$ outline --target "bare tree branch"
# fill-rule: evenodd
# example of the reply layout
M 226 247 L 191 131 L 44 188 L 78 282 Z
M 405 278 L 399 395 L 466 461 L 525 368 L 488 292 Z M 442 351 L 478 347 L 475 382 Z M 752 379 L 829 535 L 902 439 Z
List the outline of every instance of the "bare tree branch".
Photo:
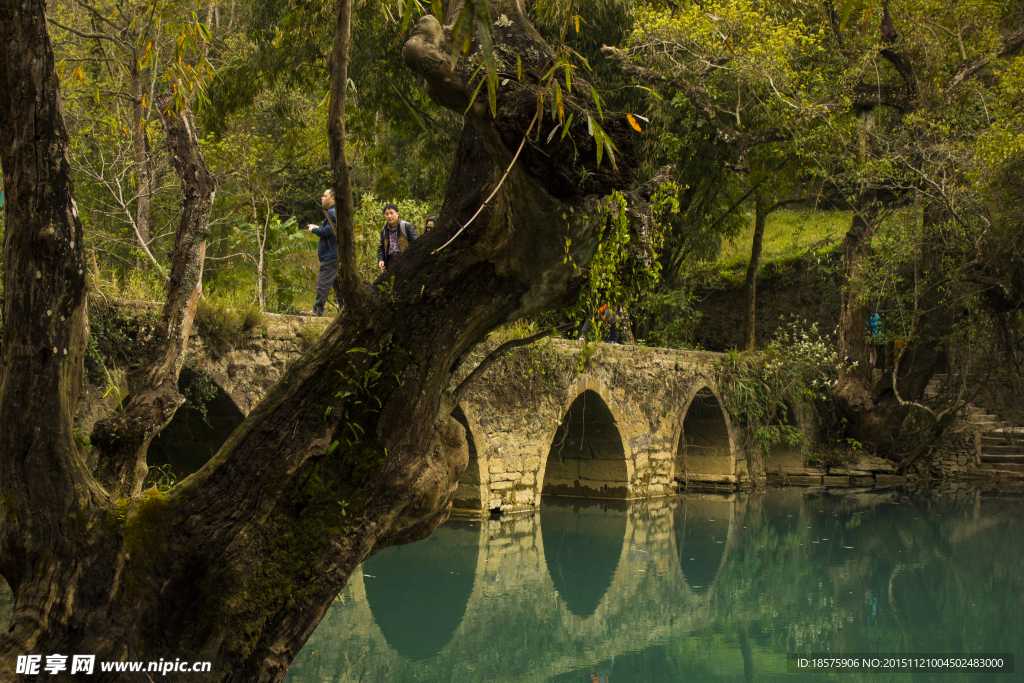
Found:
M 945 91 L 945 96 L 948 101 L 955 96 L 967 81 L 995 59 L 1004 56 L 1013 56 L 1019 53 L 1024 46 L 1024 24 L 1004 38 L 1000 47 L 994 53 L 961 64 L 951 79 Z
M 131 50 L 131 46 L 120 38 L 103 33 L 86 33 L 65 25 L 52 18 L 48 17 L 46 21 L 62 29 L 80 37 L 88 39 L 97 39 L 110 41 Z
M 533 335 L 504 343 L 489 353 L 473 371 L 463 380 L 452 394 L 452 409 L 459 404 L 463 395 L 470 385 L 477 380 L 500 358 L 514 349 L 531 344 L 543 338 L 568 331 L 574 328 L 575 323 L 571 323 L 550 329 L 546 329 Z

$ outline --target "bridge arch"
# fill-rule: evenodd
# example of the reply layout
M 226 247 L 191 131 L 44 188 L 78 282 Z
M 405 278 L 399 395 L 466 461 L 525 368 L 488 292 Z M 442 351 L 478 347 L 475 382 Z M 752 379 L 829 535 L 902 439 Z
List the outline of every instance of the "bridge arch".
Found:
M 469 450 L 469 461 L 466 472 L 460 477 L 453 501 L 453 508 L 470 511 L 483 511 L 485 503 L 488 499 L 488 469 L 486 458 L 482 452 L 483 443 L 478 443 L 478 436 L 484 434 L 473 414 L 472 408 L 465 408 L 460 405 L 453 410 L 452 415 L 465 429 L 467 442 Z
M 630 485 L 635 469 L 629 444 L 623 437 L 621 428 L 624 424 L 618 404 L 604 385 L 595 381 L 589 381 L 574 388 L 562 414 L 562 418 L 552 437 L 548 451 L 541 460 L 537 478 L 541 495 L 554 495 L 593 498 L 614 498 L 623 499 L 633 497 Z
M 179 480 L 196 472 L 210 460 L 245 417 L 233 399 L 212 374 L 186 367 L 181 370 L 178 381 L 178 389 L 190 401 L 179 407 L 170 423 L 151 442 L 147 456 L 148 463 L 152 466 L 168 466 Z
M 738 462 L 738 451 L 731 421 L 718 392 L 710 383 L 702 383 L 682 408 L 679 432 L 676 437 L 675 478 L 680 488 L 693 489 L 734 489 L 738 483 L 741 475 L 745 476 L 745 461 L 742 468 Z

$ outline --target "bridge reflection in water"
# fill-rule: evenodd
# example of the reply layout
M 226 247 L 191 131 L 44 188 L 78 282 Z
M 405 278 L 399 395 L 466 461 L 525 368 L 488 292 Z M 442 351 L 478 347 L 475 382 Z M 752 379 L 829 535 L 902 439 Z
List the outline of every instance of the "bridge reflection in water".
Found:
M 479 532 L 470 525 L 454 523 L 438 529 L 426 539 L 420 542 L 387 548 L 363 563 L 366 597 L 374 619 L 385 639 L 397 653 L 414 662 L 437 655 L 450 640 L 462 621 L 473 588 L 479 551 Z
M 339 681 L 416 682 L 645 680 L 760 680 L 786 675 L 785 652 L 885 652 L 985 650 L 1011 652 L 1024 640 L 1024 626 L 1017 613 L 1024 588 L 1024 547 L 1004 542 L 1007 534 L 1024 523 L 1022 499 L 911 500 L 896 491 L 861 494 L 808 494 L 774 490 L 739 494 L 703 494 L 634 502 L 545 499 L 538 515 L 513 519 L 448 523 L 423 542 L 386 549 L 363 564 L 297 658 L 287 680 L 293 683 Z M 942 628 L 952 620 L 963 626 Z
M 544 558 L 554 588 L 570 613 L 584 620 L 594 614 L 612 584 L 622 558 L 629 506 L 625 503 L 594 505 L 568 499 L 546 498 L 541 506 L 541 517 Z

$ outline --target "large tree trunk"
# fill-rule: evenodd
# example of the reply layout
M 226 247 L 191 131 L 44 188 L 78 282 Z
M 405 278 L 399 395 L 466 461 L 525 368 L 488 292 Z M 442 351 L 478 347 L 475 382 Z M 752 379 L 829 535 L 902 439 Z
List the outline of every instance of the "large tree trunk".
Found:
M 953 331 L 956 313 L 951 302 L 958 299 L 958 293 L 948 289 L 949 283 L 943 270 L 943 262 L 949 252 L 947 241 L 949 228 L 952 218 L 947 208 L 933 198 L 925 202 L 922 217 L 923 240 L 920 246 L 922 275 L 925 279 L 916 308 L 917 319 L 912 337 L 906 345 L 901 359 L 899 375 L 896 379 L 900 396 L 903 400 L 920 401 L 929 382 L 941 363 L 945 354 L 946 338 Z
M 498 116 L 474 104 L 458 146 L 439 225 L 411 246 L 387 274 L 389 284 L 346 309 L 251 413 L 207 466 L 164 494 L 152 489 L 138 496 L 118 478 L 117 493 L 103 489 L 82 464 L 72 444 L 71 423 L 80 383 L 85 334 L 80 228 L 72 221 L 67 149 L 41 0 L 1 0 L 4 132 L 3 168 L 13 187 L 7 230 L 4 383 L 0 399 L 3 518 L 0 569 L 16 593 L 12 627 L 0 636 L 0 670 L 11 671 L 16 653 L 95 653 L 99 660 L 154 660 L 181 657 L 214 662 L 210 674 L 168 674 L 167 681 L 279 681 L 358 563 L 384 546 L 421 539 L 447 517 L 458 479 L 468 464 L 468 447 L 445 390 L 458 363 L 484 334 L 503 322 L 566 304 L 579 292 L 581 273 L 565 256 L 586 265 L 597 246 L 600 196 L 630 183 L 636 162 L 626 121 L 605 114 L 605 129 L 619 148 L 617 171 L 606 163 L 597 169 L 585 124 L 574 128 L 577 155 L 570 140 L 528 146 L 487 208 L 446 249 L 439 248 L 466 224 L 501 178 L 536 113 L 537 81 L 517 82 L 505 56 L 522 54 L 524 73 L 544 73 L 550 52 L 514 0 L 493 0 L 490 11 L 509 20 L 492 28 L 499 68 L 509 77 L 498 95 Z M 437 101 L 462 113 L 472 94 L 468 58 L 452 69 L 449 31 L 430 16 L 418 23 L 403 54 Z M 335 189 L 344 196 L 344 153 L 335 154 L 338 127 L 331 121 Z M 58 238 L 47 263 L 39 217 L 51 221 Z M 580 81 L 565 106 L 580 113 L 590 96 Z M 338 211 L 339 244 L 352 239 L 351 217 Z M 353 272 L 340 273 L 347 297 L 360 291 Z M 337 31 L 342 32 L 352 0 L 342 0 Z M 137 680 L 138 675 L 106 673 L 95 680 Z M 344 50 L 335 54 L 332 79 L 344 63 Z M 22 111 L 38 111 L 31 130 Z M 25 178 L 56 169 L 64 175 Z
M 756 323 L 756 282 L 762 255 L 763 239 L 767 215 L 769 210 L 763 193 L 759 191 L 755 195 L 755 223 L 751 249 L 751 254 L 746 273 L 744 289 L 744 309 L 743 328 L 744 350 L 755 351 L 756 345 L 755 327 Z
M 867 345 L 867 312 L 863 303 L 864 283 L 864 269 L 870 256 L 872 238 L 879 219 L 877 188 L 864 181 L 859 193 L 850 229 L 843 240 L 843 252 L 845 268 L 845 284 L 842 292 L 840 318 L 838 327 L 840 356 L 853 364 L 852 369 L 843 375 L 836 393 L 847 412 L 859 413 L 870 412 L 874 407 L 874 397 L 869 387 L 871 378 Z M 861 158 L 863 164 L 873 152 L 874 111 L 867 109 L 860 112 Z

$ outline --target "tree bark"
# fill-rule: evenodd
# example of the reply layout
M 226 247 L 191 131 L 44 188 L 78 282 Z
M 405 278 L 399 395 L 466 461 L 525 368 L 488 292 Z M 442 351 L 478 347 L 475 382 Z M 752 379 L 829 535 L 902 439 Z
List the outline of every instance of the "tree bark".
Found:
M 169 153 L 181 182 L 182 208 L 173 251 L 168 294 L 148 350 L 140 364 L 135 367 L 129 382 L 131 397 L 122 410 L 114 416 L 97 422 L 92 433 L 92 442 L 99 454 L 96 478 L 115 497 L 130 498 L 139 494 L 148 472 L 146 455 L 150 442 L 171 420 L 184 399 L 178 390 L 177 381 L 183 364 L 201 287 L 209 220 L 217 183 L 205 166 L 191 112 L 168 111 L 172 97 L 166 95 L 157 103 L 166 131 Z
M 570 303 L 579 292 L 582 274 L 565 256 L 584 266 L 597 248 L 601 196 L 631 183 L 636 160 L 625 118 L 606 114 L 604 126 L 618 148 L 618 169 L 597 165 L 584 126 L 573 129 L 578 156 L 569 141 L 535 142 L 512 169 L 494 199 L 449 247 L 440 249 L 492 193 L 536 113 L 538 83 L 510 78 L 498 94 L 497 116 L 474 104 L 459 142 L 438 227 L 417 240 L 377 282 L 381 294 L 347 308 L 268 394 L 204 468 L 165 493 L 152 489 L 134 496 L 139 470 L 131 456 L 103 468 L 114 491 L 105 491 L 84 467 L 74 448 L 70 424 L 81 380 L 85 322 L 80 228 L 72 221 L 67 149 L 41 0 L 22 7 L 21 0 L 0 0 L 4 103 L 37 82 L 46 116 L 43 137 L 26 125 L 27 98 L 4 108 L 0 136 L 17 129 L 19 145 L 4 145 L 4 172 L 16 187 L 8 220 L 5 316 L 4 382 L 0 410 L 5 426 L 0 442 L 3 497 L 0 569 L 16 593 L 12 627 L 0 635 L 0 669 L 8 674 L 18 653 L 55 652 L 93 653 L 100 660 L 154 660 L 181 657 L 214 662 L 210 674 L 187 674 L 187 681 L 279 681 L 356 566 L 383 546 L 421 539 L 446 518 L 457 483 L 468 462 L 468 446 L 445 393 L 458 363 L 488 331 L 505 322 Z M 405 48 L 406 62 L 425 78 L 430 96 L 461 113 L 470 104 L 470 59 L 451 65 L 450 29 L 430 17 L 419 22 Z M 515 53 L 524 54 L 524 72 L 542 73 L 550 51 L 513 0 L 494 1 L 491 16 L 507 16 L 509 26 L 494 26 L 494 44 L 504 74 L 515 74 Z M 172 293 L 161 322 L 171 340 L 186 340 L 197 271 L 172 272 Z M 55 249 L 64 270 L 38 265 L 41 211 L 60 219 L 59 236 L 77 229 L 76 251 Z M 342 48 L 332 69 L 332 117 L 337 117 L 344 90 Z M 63 176 L 25 179 L 26 174 L 51 170 L 34 164 L 51 153 Z M 331 149 L 335 190 L 344 193 L 344 154 Z M 182 356 L 169 347 L 152 377 L 168 376 Z M 566 106 L 583 113 L 589 98 L 586 85 L 579 82 Z M 352 239 L 350 221 L 338 213 L 339 244 Z M 347 295 L 359 291 L 349 263 L 342 273 Z M 331 119 L 332 146 L 343 139 L 343 118 Z M 351 1 L 342 0 L 337 31 L 342 34 Z M 106 673 L 95 680 L 130 681 L 131 674 Z M 49 308 L 77 317 L 44 318 Z
M 369 314 L 370 296 L 363 286 L 358 275 L 354 226 L 354 206 L 345 147 L 345 108 L 347 99 L 348 71 L 350 49 L 352 0 L 340 0 L 335 30 L 335 37 L 330 60 L 331 85 L 328 130 L 328 140 L 332 171 L 332 186 L 336 202 L 336 223 L 333 227 L 336 234 L 338 249 L 338 284 L 346 307 L 359 318 L 363 319 Z
M 0 570 L 17 597 L 12 622 L 0 639 L 0 677 L 13 679 L 13 654 L 42 651 L 39 634 L 61 627 L 65 615 L 49 606 L 74 600 L 75 586 L 60 579 L 84 565 L 72 559 L 76 550 L 80 511 L 103 504 L 107 496 L 91 478 L 73 443 L 73 416 L 81 389 L 87 334 L 84 255 L 81 224 L 73 197 L 73 180 L 68 155 L 68 138 L 42 0 L 0 3 L 0 157 L 5 185 L 3 339 L 0 373 L 0 500 Z
M 948 253 L 948 227 L 952 222 L 952 217 L 946 207 L 933 198 L 925 202 L 922 214 L 923 239 L 920 246 L 922 271 L 925 279 L 917 305 L 917 319 L 912 337 L 905 348 L 896 382 L 901 396 L 910 401 L 919 401 L 924 396 L 925 389 L 945 355 L 947 337 L 953 332 L 957 313 L 951 302 L 958 298 L 956 293 L 948 289 L 950 284 L 943 272 L 943 261 Z
M 152 193 L 152 175 L 148 143 L 144 125 L 146 116 L 143 101 L 144 93 L 141 74 L 136 64 L 132 68 L 130 79 L 131 95 L 133 99 L 132 118 L 133 127 L 132 140 L 135 165 L 135 174 L 138 186 L 135 221 L 140 245 L 147 250 L 150 239 L 150 209 Z
M 871 252 L 872 237 L 879 218 L 879 211 L 876 188 L 865 180 L 859 192 L 850 229 L 843 240 L 843 253 L 846 270 L 844 287 L 842 292 L 839 326 L 839 354 L 854 366 L 841 377 L 836 394 L 849 412 L 864 413 L 874 409 L 874 398 L 869 386 L 871 378 L 866 337 L 867 321 L 867 312 L 861 299 L 864 291 L 863 271 Z M 859 113 L 862 163 L 872 152 L 875 116 L 873 110 L 864 110 Z
M 756 282 L 762 255 L 763 238 L 768 208 L 766 200 L 762 192 L 758 191 L 755 195 L 755 223 L 751 249 L 751 255 L 746 272 L 744 288 L 744 309 L 743 328 L 744 350 L 755 351 L 756 345 L 755 327 L 756 323 Z

